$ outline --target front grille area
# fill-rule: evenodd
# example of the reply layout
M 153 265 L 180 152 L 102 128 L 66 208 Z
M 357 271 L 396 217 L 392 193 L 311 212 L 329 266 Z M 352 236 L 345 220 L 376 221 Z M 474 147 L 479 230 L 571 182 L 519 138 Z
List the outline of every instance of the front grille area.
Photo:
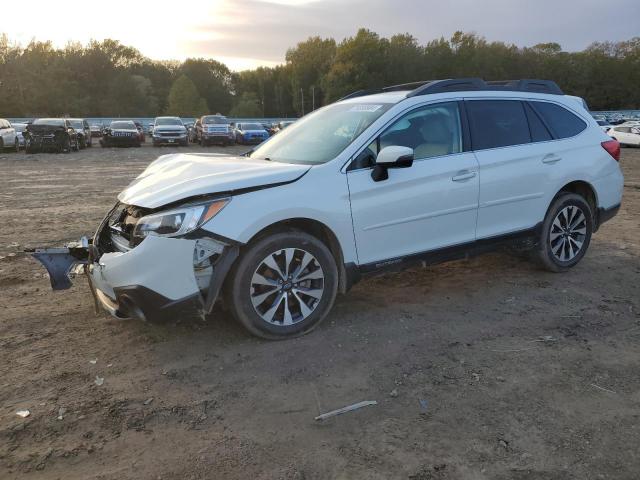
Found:
M 100 230 L 96 233 L 97 246 L 101 254 L 112 252 L 125 252 L 135 247 L 135 243 L 133 237 L 133 231 L 139 219 L 148 214 L 151 210 L 119 203 L 112 209 L 103 222 Z
M 178 131 L 161 131 L 163 132 L 158 132 L 159 134 L 159 136 L 166 137 L 174 137 L 178 136 L 184 132 Z

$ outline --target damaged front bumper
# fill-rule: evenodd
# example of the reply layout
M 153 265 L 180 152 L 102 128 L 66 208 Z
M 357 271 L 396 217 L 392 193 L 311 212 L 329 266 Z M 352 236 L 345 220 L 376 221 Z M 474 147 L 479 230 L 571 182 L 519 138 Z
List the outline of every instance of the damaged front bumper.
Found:
M 115 317 L 160 320 L 196 315 L 202 317 L 211 312 L 218 297 L 227 273 L 238 256 L 239 246 L 230 240 L 215 238 L 203 231 L 201 235 L 194 231 L 188 238 L 170 238 L 150 235 L 135 247 L 124 251 L 101 252 L 100 246 L 89 240 L 63 248 L 45 249 L 36 249 L 30 253 L 44 265 L 49 274 L 53 290 L 67 289 L 72 285 L 69 276 L 81 266 L 87 276 L 96 304 Z M 99 231 L 94 240 L 101 236 Z

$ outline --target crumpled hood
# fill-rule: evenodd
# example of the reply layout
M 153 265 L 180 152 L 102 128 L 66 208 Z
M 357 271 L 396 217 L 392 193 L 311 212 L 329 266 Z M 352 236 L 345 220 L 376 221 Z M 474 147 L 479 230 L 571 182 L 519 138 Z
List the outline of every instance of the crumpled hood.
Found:
M 221 154 L 170 154 L 159 157 L 122 192 L 117 196 L 120 202 L 145 208 L 157 208 L 187 198 L 202 195 L 228 192 L 286 182 L 295 181 L 307 172 L 311 167 L 307 165 L 288 164 Z

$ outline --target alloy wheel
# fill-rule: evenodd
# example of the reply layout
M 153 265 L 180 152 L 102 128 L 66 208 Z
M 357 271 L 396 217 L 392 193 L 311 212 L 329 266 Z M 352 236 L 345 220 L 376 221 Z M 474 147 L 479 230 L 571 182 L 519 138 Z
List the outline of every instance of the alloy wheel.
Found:
M 583 211 L 578 206 L 570 205 L 563 208 L 556 216 L 552 224 L 549 235 L 549 241 L 552 253 L 555 258 L 562 262 L 567 262 L 573 260 L 582 250 L 587 234 L 587 220 Z
M 251 279 L 250 296 L 254 309 L 265 322 L 278 326 L 289 326 L 305 320 L 317 307 L 323 295 L 325 284 L 324 272 L 319 262 L 311 253 L 299 248 L 284 248 L 270 254 L 260 262 Z

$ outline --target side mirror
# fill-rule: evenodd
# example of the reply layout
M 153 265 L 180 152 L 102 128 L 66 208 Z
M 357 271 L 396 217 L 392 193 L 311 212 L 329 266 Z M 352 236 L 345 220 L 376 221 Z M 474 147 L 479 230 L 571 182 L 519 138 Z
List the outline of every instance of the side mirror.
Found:
M 373 180 L 377 182 L 388 179 L 388 168 L 407 168 L 412 166 L 414 158 L 414 152 L 412 148 L 401 146 L 389 146 L 384 148 L 378 153 L 375 166 L 371 174 Z

